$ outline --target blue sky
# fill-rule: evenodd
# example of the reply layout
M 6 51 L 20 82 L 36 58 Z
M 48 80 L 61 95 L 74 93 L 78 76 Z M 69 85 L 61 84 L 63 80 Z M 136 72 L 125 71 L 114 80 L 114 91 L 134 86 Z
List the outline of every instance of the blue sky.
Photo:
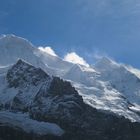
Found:
M 0 34 L 14 34 L 26 38 L 31 41 L 34 45 L 50 46 L 54 49 L 56 53 L 62 57 L 68 52 L 75 52 L 84 58 L 87 62 L 91 64 L 95 62 L 95 58 L 106 55 L 111 57 L 115 59 L 116 61 L 125 63 L 130 64 L 135 67 L 140 68 L 140 7 L 140 0 L 58 0 L 0 0 Z

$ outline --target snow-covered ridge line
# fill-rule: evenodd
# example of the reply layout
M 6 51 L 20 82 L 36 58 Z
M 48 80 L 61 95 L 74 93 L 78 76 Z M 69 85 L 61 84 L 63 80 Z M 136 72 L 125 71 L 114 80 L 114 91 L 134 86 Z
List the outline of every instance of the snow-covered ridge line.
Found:
M 11 41 L 9 40 L 18 41 L 22 41 L 22 42 L 30 44 L 30 46 L 34 46 L 30 41 L 22 37 L 17 36 L 13 34 L 8 34 L 6 35 L 1 35 L 0 38 L 0 42 L 3 41 Z

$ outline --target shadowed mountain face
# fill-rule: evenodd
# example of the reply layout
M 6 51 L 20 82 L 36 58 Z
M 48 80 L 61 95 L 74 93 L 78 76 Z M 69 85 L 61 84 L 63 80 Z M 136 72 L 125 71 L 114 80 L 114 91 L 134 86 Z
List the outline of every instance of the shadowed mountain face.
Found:
M 15 113 L 22 112 L 29 114 L 29 119 L 45 122 L 54 123 L 58 125 L 65 131 L 63 135 L 57 136 L 53 134 L 43 135 L 39 135 L 35 133 L 27 132 L 22 127 L 17 127 L 13 124 L 9 125 L 9 123 L 4 123 L 1 119 L 0 124 L 1 124 L 0 129 L 0 137 L 6 140 L 10 138 L 15 139 L 35 139 L 39 140 L 47 139 L 51 140 L 55 139 L 72 140 L 92 140 L 92 139 L 96 140 L 100 139 L 105 140 L 110 140 L 115 139 L 113 140 L 131 139 L 129 140 L 136 139 L 140 138 L 139 132 L 140 128 L 140 123 L 132 123 L 128 120 L 124 118 L 118 118 L 113 114 L 109 114 L 101 112 L 84 103 L 82 98 L 75 89 L 70 83 L 61 79 L 57 77 L 51 77 L 42 70 L 31 65 L 27 63 L 22 60 L 20 60 L 9 69 L 6 76 L 7 86 L 9 93 L 14 89 L 18 93 L 6 102 L 6 100 L 1 109 L 2 110 L 11 111 Z M 15 121 L 17 118 L 12 118 L 14 119 L 10 121 Z M 37 87 L 38 91 L 33 89 Z M 3 94 L 4 97 L 8 94 Z M 6 134 L 10 134 L 7 136 Z

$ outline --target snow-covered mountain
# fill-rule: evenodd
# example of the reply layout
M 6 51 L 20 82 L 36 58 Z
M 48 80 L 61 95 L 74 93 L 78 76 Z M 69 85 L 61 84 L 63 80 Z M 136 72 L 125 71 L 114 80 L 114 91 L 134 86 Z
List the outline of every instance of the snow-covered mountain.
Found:
M 57 56 L 50 55 L 49 53 L 46 53 L 42 51 L 36 47 L 31 43 L 27 40 L 23 38 L 10 34 L 11 35 L 5 35 L 0 38 L 0 67 L 10 66 L 12 64 L 17 63 L 15 62 L 19 59 L 22 59 L 28 62 L 37 67 L 39 67 L 48 72 L 49 74 L 54 75 L 58 75 L 65 72 L 66 71 L 72 66 L 72 64 L 63 60 Z
M 78 64 L 74 64 L 69 70 L 69 71 L 64 74 L 63 77 L 64 79 L 68 79 L 72 81 L 76 82 L 90 86 L 96 85 L 94 84 L 96 83 L 95 80 L 99 75 L 99 73 L 92 68 L 83 66 L 83 65 Z
M 35 54 L 41 59 L 44 64 L 48 66 L 51 70 L 54 70 L 53 74 L 53 76 L 55 72 L 55 75 L 59 76 L 63 76 L 73 65 L 73 64 L 63 60 L 58 56 L 56 56 L 58 55 L 54 56 L 48 53 L 43 51 L 40 49 L 38 51 L 37 49 Z
M 0 38 L 0 57 L 1 63 L 0 61 L 0 66 L 7 66 L 12 64 L 16 62 L 17 60 L 17 59 L 21 58 L 27 61 L 28 62 L 29 62 L 38 67 L 41 66 L 42 68 L 43 64 L 40 60 L 35 54 L 34 56 L 35 50 L 35 49 L 32 44 L 28 41 L 22 38 L 14 36 L 15 35 L 7 35 Z
M 117 63 L 114 61 L 106 57 L 103 57 L 102 59 L 98 61 L 95 65 L 91 67 L 86 67 L 75 64 L 66 74 L 62 77 L 71 81 L 75 87 L 83 97 L 84 101 L 90 105 L 98 109 L 105 110 L 116 113 L 117 115 L 121 115 L 125 117 L 130 119 L 132 121 L 140 121 L 139 113 L 140 109 L 140 80 L 139 76 L 140 72 L 137 70 L 131 67 L 131 69 L 125 65 Z
M 3 73 L 0 78 L 1 82 L 0 97 L 0 136 L 6 140 L 10 137 L 11 138 L 17 138 L 26 140 L 34 138 L 40 140 L 46 139 L 55 140 L 61 140 L 59 139 L 70 140 L 72 139 L 77 140 L 89 140 L 94 138 L 95 140 L 99 139 L 108 140 L 119 137 L 130 138 L 140 137 L 137 133 L 140 128 L 140 124 L 131 123 L 129 120 L 123 118 L 119 118 L 112 114 L 101 112 L 90 106 L 85 103 L 82 98 L 75 89 L 70 83 L 61 79 L 57 77 L 50 76 L 40 68 L 37 68 L 26 62 L 20 59 L 13 65 L 8 69 L 7 73 Z M 121 130 L 125 129 L 124 133 L 116 133 Z M 133 128 L 134 133 L 127 133 Z
M 73 134 L 75 129 L 77 129 L 77 137 L 82 136 L 82 132 L 86 132 L 90 140 L 90 131 L 91 129 L 93 137 L 93 131 L 98 131 L 104 136 L 106 136 L 100 122 L 103 121 L 107 127 L 108 122 L 111 125 L 109 129 L 105 131 L 110 132 L 113 126 L 115 131 L 122 122 L 126 125 L 126 129 L 128 130 L 127 124 L 133 125 L 127 119 L 133 122 L 140 122 L 140 71 L 130 66 L 118 63 L 106 57 L 104 57 L 98 61 L 95 65 L 87 67 L 79 64 L 75 64 L 65 61 L 58 56 L 55 56 L 40 50 L 27 40 L 13 35 L 5 35 L 0 38 L 0 111 L 0 117 L 4 124 L 13 125 L 22 129 L 27 128 L 26 124 L 31 124 L 39 125 L 38 129 L 43 129 L 44 125 L 40 124 L 40 121 L 45 121 L 46 125 L 45 129 L 47 133 L 57 136 L 63 135 L 64 131 L 69 131 L 71 134 L 66 133 L 65 137 L 67 138 Z M 11 117 L 4 117 L 7 115 L 16 116 L 16 112 L 20 112 L 17 118 Z M 117 120 L 119 125 L 112 126 L 114 123 L 114 115 Z M 21 121 L 26 115 L 25 125 L 23 125 Z M 35 132 L 38 130 L 30 128 L 28 129 Z M 48 125 L 52 126 L 49 131 Z M 134 129 L 139 127 L 134 125 Z M 57 130 L 57 134 L 52 130 Z M 48 122 L 53 122 L 53 124 L 49 124 Z M 12 120 L 15 124 L 11 123 Z M 94 129 L 91 127 L 96 126 Z M 45 133 L 43 130 L 43 136 Z M 104 139 L 101 136 L 100 139 Z M 138 135 L 139 139 L 140 135 Z
M 80 104 L 84 105 L 82 98 L 70 83 L 62 80 L 59 78 L 50 76 L 40 68 L 37 68 L 23 60 L 19 59 L 16 63 L 9 68 L 7 72 L 2 73 L 0 77 L 0 85 L 1 83 L 0 90 L 0 124 L 3 126 L 9 126 L 16 130 L 17 128 L 21 129 L 28 134 L 32 133 L 33 134 L 39 136 L 46 135 L 50 135 L 54 136 L 58 138 L 64 134 L 64 130 L 58 126 L 59 122 L 55 119 L 58 119 L 62 121 L 66 120 L 68 124 L 68 122 L 75 114 L 72 115 L 72 110 L 80 110 Z M 48 120 L 52 119 L 54 123 Z M 44 122 L 40 121 L 45 118 Z M 49 123 L 45 121 L 51 122 Z M 0 135 L 1 137 L 1 132 Z

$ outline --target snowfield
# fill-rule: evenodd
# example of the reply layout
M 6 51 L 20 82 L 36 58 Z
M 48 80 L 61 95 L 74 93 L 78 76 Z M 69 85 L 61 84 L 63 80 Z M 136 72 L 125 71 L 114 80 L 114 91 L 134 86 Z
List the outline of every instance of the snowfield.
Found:
M 57 136 L 61 136 L 64 132 L 59 126 L 53 123 L 41 122 L 34 120 L 29 118 L 28 114 L 25 114 L 18 112 L 15 113 L 7 111 L 0 111 L 0 124 L 7 126 L 9 126 L 15 128 L 19 128 L 23 130 L 28 133 L 33 133 L 39 135 L 48 135 L 48 134 Z

